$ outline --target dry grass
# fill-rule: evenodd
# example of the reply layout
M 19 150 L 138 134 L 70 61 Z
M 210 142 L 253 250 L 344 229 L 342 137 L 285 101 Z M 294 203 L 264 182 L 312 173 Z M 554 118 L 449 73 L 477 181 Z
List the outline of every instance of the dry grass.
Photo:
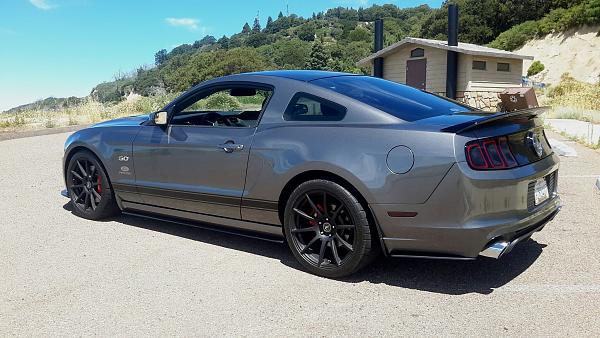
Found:
M 574 119 L 595 123 L 600 123 L 600 84 L 590 84 L 578 81 L 564 73 L 559 84 L 550 88 L 546 93 L 548 102 L 553 108 L 547 116 L 551 118 Z
M 167 95 L 151 97 L 140 97 L 132 100 L 128 100 L 115 104 L 103 104 L 89 99 L 83 104 L 74 108 L 51 112 L 35 110 L 16 113 L 8 113 L 0 114 L 0 131 L 11 131 L 39 129 L 78 125 L 82 125 L 94 123 L 125 116 L 144 114 L 159 110 L 176 97 L 176 93 Z

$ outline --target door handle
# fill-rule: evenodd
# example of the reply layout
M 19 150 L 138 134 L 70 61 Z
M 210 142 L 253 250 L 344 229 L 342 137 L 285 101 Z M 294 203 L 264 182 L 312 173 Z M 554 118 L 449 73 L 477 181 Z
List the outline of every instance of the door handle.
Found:
M 231 153 L 235 151 L 239 151 L 243 150 L 244 146 L 245 145 L 240 144 L 236 144 L 231 141 L 229 141 L 223 144 L 219 144 L 218 147 L 227 153 Z

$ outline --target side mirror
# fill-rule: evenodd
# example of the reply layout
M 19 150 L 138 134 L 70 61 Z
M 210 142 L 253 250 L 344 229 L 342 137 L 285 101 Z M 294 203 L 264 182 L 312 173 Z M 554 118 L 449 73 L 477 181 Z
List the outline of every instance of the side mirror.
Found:
M 154 113 L 153 118 L 155 126 L 156 125 L 166 125 L 167 123 L 168 117 L 168 113 L 164 111 L 161 111 Z

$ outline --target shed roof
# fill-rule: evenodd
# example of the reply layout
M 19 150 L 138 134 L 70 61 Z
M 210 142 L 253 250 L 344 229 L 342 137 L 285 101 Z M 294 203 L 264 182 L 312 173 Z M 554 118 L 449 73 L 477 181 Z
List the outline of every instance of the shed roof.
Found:
M 408 37 L 373 54 L 361 60 L 357 64 L 361 66 L 368 65 L 374 58 L 383 57 L 394 52 L 399 48 L 406 44 L 410 43 L 420 45 L 447 50 L 455 51 L 461 53 L 473 55 L 526 60 L 533 60 L 533 56 L 521 55 L 508 51 L 467 43 L 458 42 L 458 46 L 448 46 L 447 41 Z

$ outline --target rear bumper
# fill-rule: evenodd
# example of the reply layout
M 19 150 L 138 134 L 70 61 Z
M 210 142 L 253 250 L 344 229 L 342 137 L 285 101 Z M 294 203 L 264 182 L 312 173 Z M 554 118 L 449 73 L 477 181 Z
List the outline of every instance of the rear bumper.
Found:
M 502 236 L 493 240 L 487 245 L 485 247 L 479 254 L 481 256 L 498 259 L 507 254 L 518 244 L 529 239 L 533 233 L 540 231 L 544 228 L 546 224 L 554 218 L 560 210 L 561 206 L 560 206 L 548 216 L 540 221 L 535 223 L 531 226 L 524 229 L 515 234 L 509 234 L 512 236 Z
M 387 253 L 393 256 L 416 256 L 436 258 L 452 258 L 456 259 L 475 258 L 480 255 L 498 258 L 506 254 L 517 244 L 529 238 L 531 234 L 542 229 L 559 212 L 561 205 L 560 198 L 555 191 L 551 192 L 551 198 L 539 206 L 531 207 L 529 184 L 558 170 L 558 158 L 553 155 L 530 166 L 510 170 L 488 173 L 474 172 L 460 162 L 454 165 L 428 200 L 422 204 L 371 204 L 370 207 L 377 221 Z M 391 217 L 389 211 L 404 212 L 415 217 Z

